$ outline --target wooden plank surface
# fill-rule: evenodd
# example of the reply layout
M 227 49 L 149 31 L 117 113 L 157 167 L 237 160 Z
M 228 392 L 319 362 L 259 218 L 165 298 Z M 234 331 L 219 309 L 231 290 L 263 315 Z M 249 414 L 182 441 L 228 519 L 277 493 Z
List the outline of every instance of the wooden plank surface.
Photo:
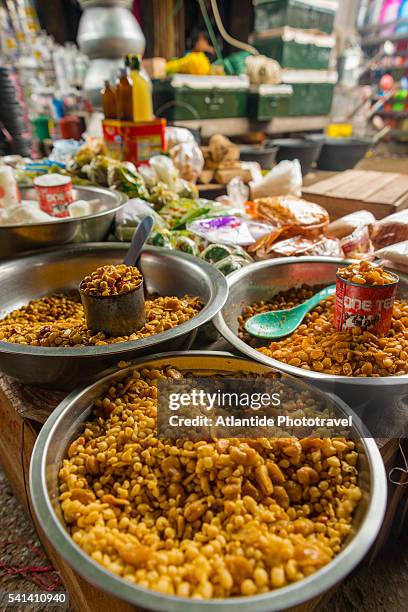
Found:
M 365 199 L 366 202 L 373 202 L 381 204 L 394 204 L 401 199 L 408 199 L 408 176 L 395 175 L 399 178 L 387 184 L 380 190 Z
M 408 176 L 390 172 L 386 173 L 364 170 L 348 170 L 304 187 L 302 191 L 304 198 L 325 207 L 329 213 L 332 220 L 360 209 L 370 210 L 374 215 L 378 219 L 408 207 Z

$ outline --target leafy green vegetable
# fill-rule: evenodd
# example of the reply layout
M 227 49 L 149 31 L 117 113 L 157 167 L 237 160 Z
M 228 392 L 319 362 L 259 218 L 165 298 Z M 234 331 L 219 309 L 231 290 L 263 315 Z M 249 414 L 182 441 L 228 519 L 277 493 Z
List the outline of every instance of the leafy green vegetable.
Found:
M 145 200 L 149 200 L 149 195 L 142 177 L 137 172 L 130 169 L 123 163 L 119 163 L 110 166 L 108 170 L 108 185 L 126 194 L 130 198 L 140 198 Z

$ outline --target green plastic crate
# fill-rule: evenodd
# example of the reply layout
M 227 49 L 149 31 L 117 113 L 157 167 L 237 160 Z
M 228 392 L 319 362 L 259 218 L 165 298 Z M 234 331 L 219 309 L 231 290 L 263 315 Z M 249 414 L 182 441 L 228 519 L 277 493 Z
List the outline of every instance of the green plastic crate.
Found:
M 251 42 L 256 49 L 262 54 L 278 61 L 282 67 L 286 68 L 307 69 L 328 69 L 332 47 L 317 46 L 316 44 L 300 44 L 292 40 L 287 42 L 280 37 L 266 38 L 268 37 L 253 37 Z
M 331 83 L 292 83 L 293 93 L 289 100 L 288 107 L 288 116 L 319 115 L 326 115 L 330 114 L 335 84 Z
M 210 89 L 195 89 L 188 87 L 172 87 L 169 81 L 159 82 L 155 81 L 153 88 L 153 95 L 154 109 L 159 115 L 173 121 L 180 120 L 210 119 L 248 117 L 248 89 L 230 89 L 214 87 Z
M 303 29 L 314 29 L 329 33 L 333 31 L 334 22 L 337 6 L 336 2 L 305 0 L 253 0 L 255 15 L 255 31 L 259 32 L 270 29 L 282 27 L 286 25 Z
M 250 117 L 259 121 L 268 121 L 276 117 L 289 116 L 289 100 L 293 90 L 291 86 L 286 88 L 286 93 L 261 93 L 261 91 L 251 91 L 249 95 L 249 117 Z

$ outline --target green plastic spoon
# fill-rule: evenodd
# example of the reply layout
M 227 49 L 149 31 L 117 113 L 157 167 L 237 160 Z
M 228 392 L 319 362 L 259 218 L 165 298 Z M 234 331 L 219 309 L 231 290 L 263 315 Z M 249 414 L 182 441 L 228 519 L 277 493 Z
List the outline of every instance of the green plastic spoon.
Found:
M 279 338 L 290 334 L 297 329 L 302 322 L 306 314 L 322 301 L 336 292 L 336 285 L 331 285 L 321 290 L 311 298 L 299 305 L 290 309 L 271 311 L 255 315 L 248 319 L 245 324 L 245 328 L 252 336 L 269 339 Z

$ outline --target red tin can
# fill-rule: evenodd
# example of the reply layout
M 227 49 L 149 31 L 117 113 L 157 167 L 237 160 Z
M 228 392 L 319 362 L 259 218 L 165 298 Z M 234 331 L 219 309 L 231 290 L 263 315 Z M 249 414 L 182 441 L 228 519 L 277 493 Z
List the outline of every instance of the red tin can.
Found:
M 395 278 L 395 282 L 384 285 L 374 285 L 366 286 L 357 284 L 337 276 L 336 285 L 335 320 L 335 327 L 340 331 L 346 331 L 356 327 L 366 330 L 378 335 L 387 333 L 390 329 L 394 303 L 399 279 L 397 275 L 393 275 Z
M 55 217 L 69 217 L 68 207 L 74 200 L 72 188 L 72 182 L 70 177 L 58 174 L 45 174 L 34 179 L 34 185 L 39 197 L 40 208 L 45 212 Z

